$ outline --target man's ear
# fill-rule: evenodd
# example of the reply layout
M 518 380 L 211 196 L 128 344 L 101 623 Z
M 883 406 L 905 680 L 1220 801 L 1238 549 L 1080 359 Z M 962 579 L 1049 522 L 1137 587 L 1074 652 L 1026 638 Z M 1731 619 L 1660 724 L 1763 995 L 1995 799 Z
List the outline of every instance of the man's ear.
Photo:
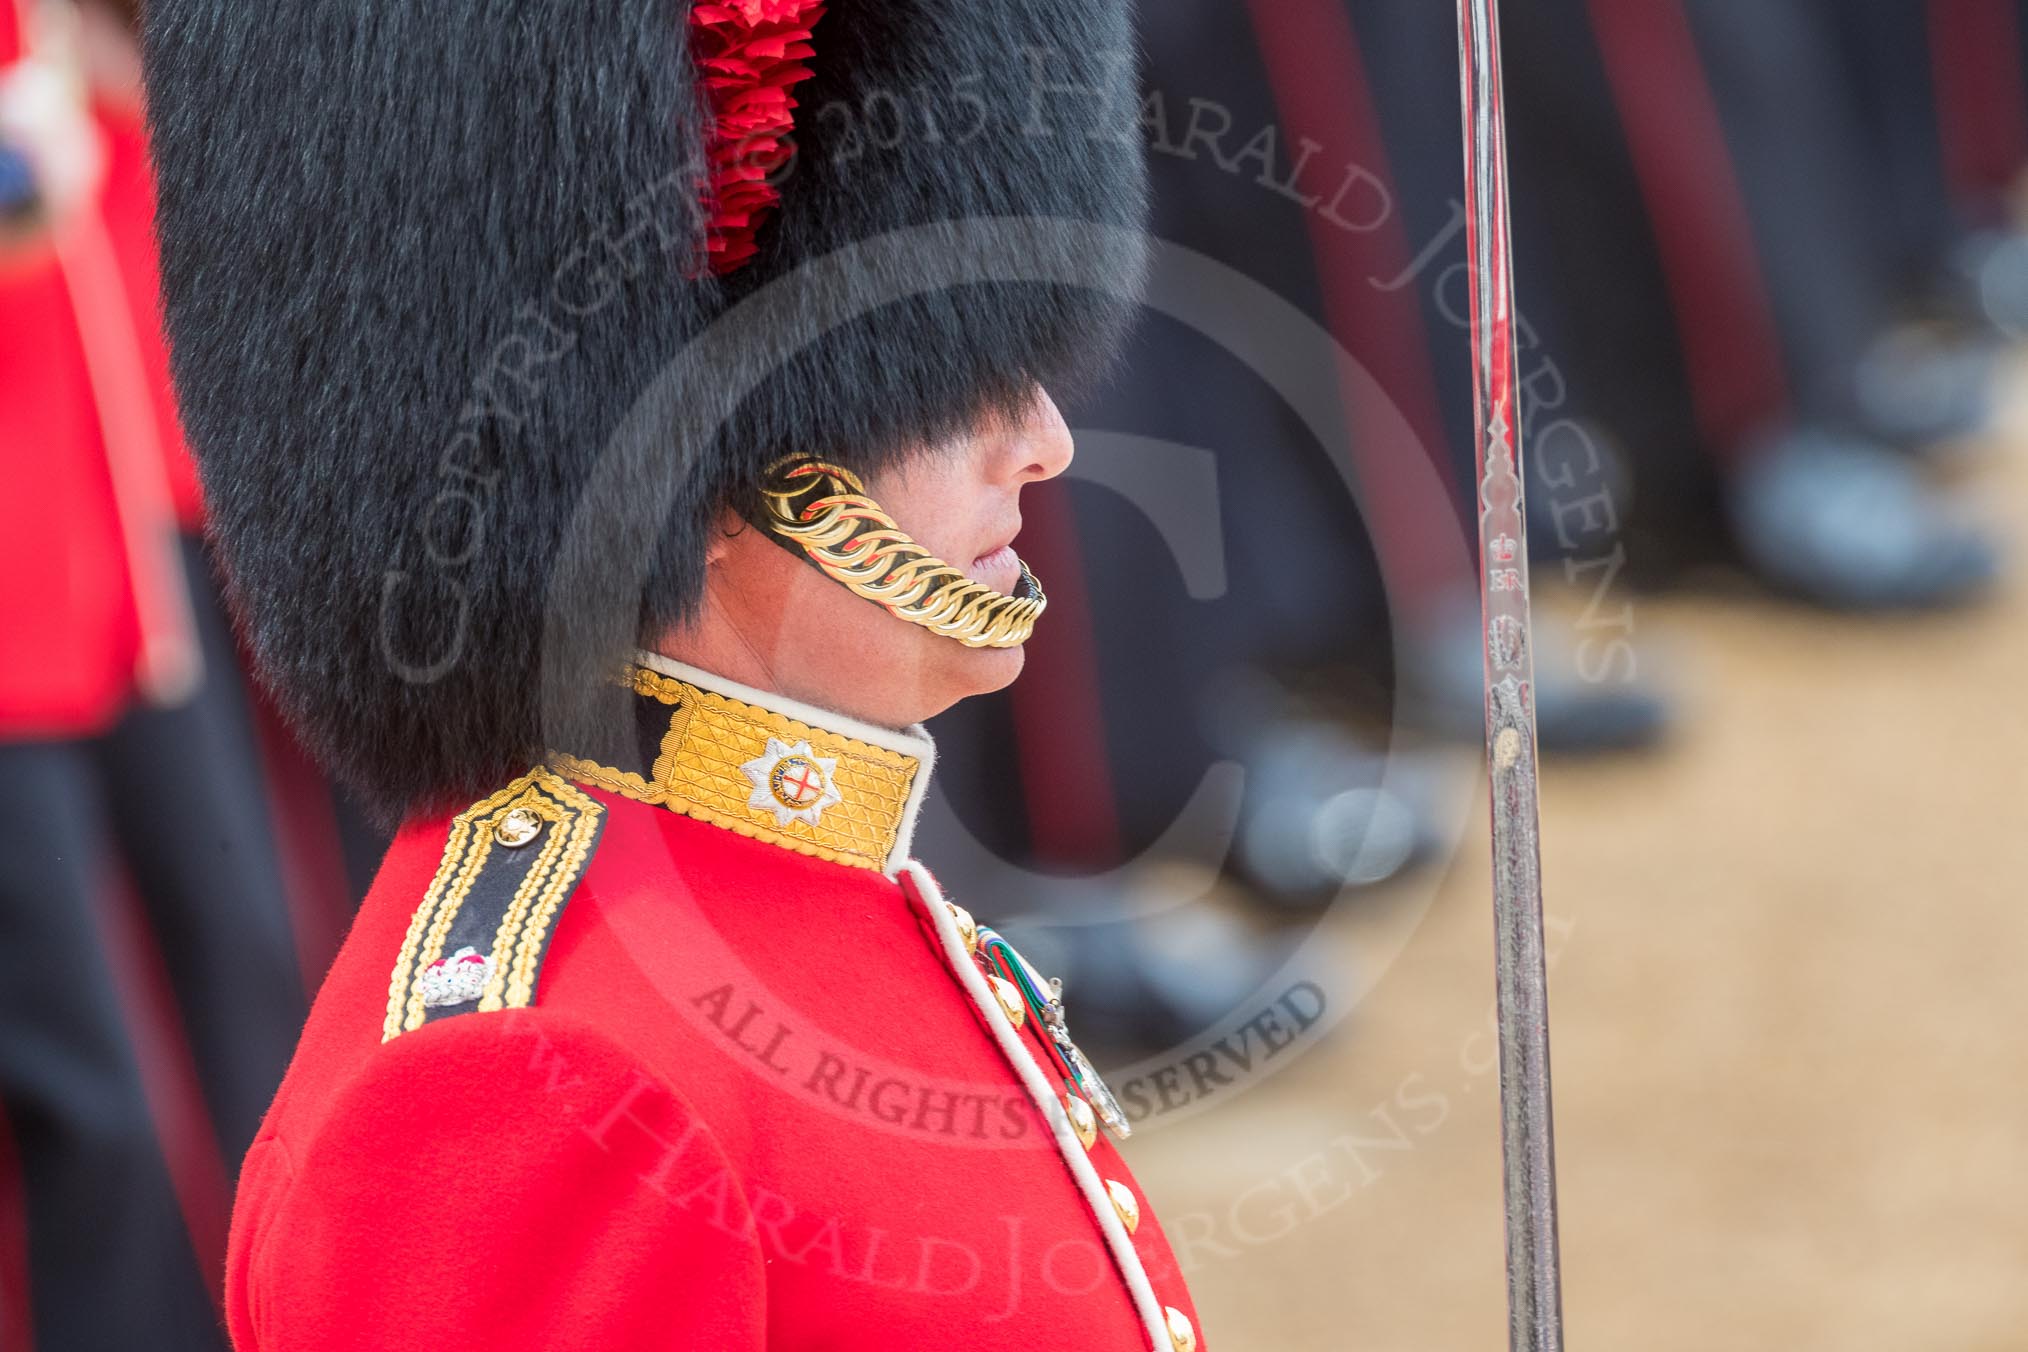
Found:
M 729 507 L 721 507 L 713 521 L 713 526 L 705 550 L 705 565 L 709 567 L 721 563 L 729 553 L 732 539 L 752 527 L 738 512 Z

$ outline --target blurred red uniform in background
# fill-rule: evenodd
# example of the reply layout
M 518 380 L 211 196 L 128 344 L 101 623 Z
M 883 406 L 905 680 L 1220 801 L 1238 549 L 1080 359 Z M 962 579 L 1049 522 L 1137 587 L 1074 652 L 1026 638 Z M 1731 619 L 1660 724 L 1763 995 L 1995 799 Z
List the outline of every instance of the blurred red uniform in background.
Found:
M 0 0 L 0 146 L 15 199 L 0 229 L 0 716 L 0 1347 L 222 1347 L 216 1300 L 231 1179 L 278 1079 L 304 1011 L 304 965 L 321 974 L 351 891 L 337 853 L 330 798 L 252 693 L 199 541 L 203 505 L 173 403 L 159 313 L 149 169 L 131 16 L 106 6 Z

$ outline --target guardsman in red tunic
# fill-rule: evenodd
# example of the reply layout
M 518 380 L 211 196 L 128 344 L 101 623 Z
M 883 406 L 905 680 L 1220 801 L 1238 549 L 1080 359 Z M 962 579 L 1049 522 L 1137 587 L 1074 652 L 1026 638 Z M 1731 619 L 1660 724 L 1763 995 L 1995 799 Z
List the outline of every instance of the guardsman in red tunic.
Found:
M 247 1352 L 438 1346 L 544 1349 L 1192 1349 L 1203 1345 L 1176 1260 L 1120 1151 L 1128 1124 L 1076 1041 L 1075 1000 L 943 892 L 908 850 L 935 756 L 920 720 L 1014 677 L 1045 597 L 1013 549 L 1022 486 L 1063 471 L 1071 439 L 1046 390 L 1103 367 L 1139 283 L 1142 179 L 1125 0 L 526 0 L 508 8 L 461 0 L 153 0 L 148 47 L 169 327 L 179 395 L 246 630 L 278 697 L 319 753 L 402 823 L 241 1174 L 226 1284 L 229 1329 Z

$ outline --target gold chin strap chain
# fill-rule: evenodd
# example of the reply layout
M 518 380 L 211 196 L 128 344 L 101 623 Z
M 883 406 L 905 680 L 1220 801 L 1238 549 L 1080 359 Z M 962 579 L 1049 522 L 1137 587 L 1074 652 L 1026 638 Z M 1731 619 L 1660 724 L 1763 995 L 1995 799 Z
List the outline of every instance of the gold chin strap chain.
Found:
M 974 648 L 1012 648 L 1026 642 L 1047 602 L 1038 583 L 1023 563 L 1020 595 L 1006 595 L 977 582 L 923 548 L 872 500 L 855 474 L 837 465 L 808 457 L 790 457 L 769 467 L 762 487 L 767 513 L 766 527 L 798 545 L 825 573 L 863 598 L 878 603 L 898 617 Z

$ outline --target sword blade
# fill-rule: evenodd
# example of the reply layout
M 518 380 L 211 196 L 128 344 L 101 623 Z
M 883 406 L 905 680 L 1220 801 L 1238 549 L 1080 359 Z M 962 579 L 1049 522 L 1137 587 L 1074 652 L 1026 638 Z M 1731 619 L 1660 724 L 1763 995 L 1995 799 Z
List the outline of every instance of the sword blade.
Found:
M 1562 1348 L 1561 1308 L 1540 864 L 1537 756 L 1521 442 L 1502 75 L 1498 31 L 1498 0 L 1458 0 L 1477 439 L 1481 583 L 1494 872 L 1494 906 L 1510 1346 L 1516 1352 L 1553 1352 Z

